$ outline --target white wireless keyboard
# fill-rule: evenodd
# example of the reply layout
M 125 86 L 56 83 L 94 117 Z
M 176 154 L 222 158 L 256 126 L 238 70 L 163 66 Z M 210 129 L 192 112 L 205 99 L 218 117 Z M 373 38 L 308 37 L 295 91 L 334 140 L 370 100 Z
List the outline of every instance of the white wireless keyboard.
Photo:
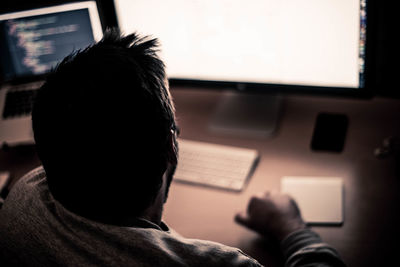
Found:
M 220 145 L 202 142 L 179 139 L 179 162 L 174 177 L 176 181 L 186 182 L 191 183 L 208 186 L 237 191 L 241 191 L 252 172 L 258 159 L 258 153 L 256 150 L 229 146 Z

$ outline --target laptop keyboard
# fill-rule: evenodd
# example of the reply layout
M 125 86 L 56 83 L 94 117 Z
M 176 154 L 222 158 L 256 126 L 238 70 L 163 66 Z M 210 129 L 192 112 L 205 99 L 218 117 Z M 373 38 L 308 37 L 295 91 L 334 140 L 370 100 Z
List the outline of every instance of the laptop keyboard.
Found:
M 255 167 L 258 157 L 258 153 L 256 150 L 201 142 L 179 139 L 179 162 L 174 177 L 175 181 L 186 182 L 201 185 L 236 191 L 241 191 Z
M 6 97 L 5 104 L 3 112 L 3 118 L 5 119 L 10 118 L 27 115 L 31 114 L 33 106 L 33 101 L 36 95 L 37 90 L 15 90 L 7 92 Z

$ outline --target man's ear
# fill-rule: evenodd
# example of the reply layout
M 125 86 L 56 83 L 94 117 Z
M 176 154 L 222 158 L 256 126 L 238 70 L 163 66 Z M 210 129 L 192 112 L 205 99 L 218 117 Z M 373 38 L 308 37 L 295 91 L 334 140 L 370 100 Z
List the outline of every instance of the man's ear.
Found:
M 171 134 L 169 138 L 168 139 L 168 162 L 166 172 L 165 172 L 163 177 L 165 185 L 164 184 L 165 188 L 164 203 L 167 201 L 169 190 L 170 185 L 171 185 L 178 161 L 178 145 L 176 137 L 176 133 L 172 130 L 171 129 Z
M 168 154 L 169 163 L 174 166 L 176 166 L 178 161 L 178 145 L 177 141 L 176 134 L 173 130 L 171 130 L 171 134 L 169 138 L 168 138 L 169 156 Z

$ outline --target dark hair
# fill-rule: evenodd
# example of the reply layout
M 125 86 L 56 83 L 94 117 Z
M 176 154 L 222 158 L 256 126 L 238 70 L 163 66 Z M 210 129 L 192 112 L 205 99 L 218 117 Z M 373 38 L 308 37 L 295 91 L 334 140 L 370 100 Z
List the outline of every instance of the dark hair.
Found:
M 157 55 L 158 40 L 131 34 L 123 38 L 116 30 L 108 30 L 101 41 L 81 51 L 75 52 L 64 59 L 48 77 L 38 93 L 32 115 L 32 121 L 37 150 L 45 170 L 50 191 L 56 199 L 68 209 L 88 218 L 111 222 L 124 217 L 127 212 L 139 215 L 153 202 L 162 184 L 162 177 L 169 164 L 176 165 L 175 118 L 173 104 L 169 93 L 164 64 Z

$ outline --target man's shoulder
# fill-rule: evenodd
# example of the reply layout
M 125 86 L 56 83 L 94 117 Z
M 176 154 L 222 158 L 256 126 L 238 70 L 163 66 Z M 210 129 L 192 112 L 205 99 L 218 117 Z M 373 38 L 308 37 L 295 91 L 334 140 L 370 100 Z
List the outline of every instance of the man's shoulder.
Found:
M 42 219 L 41 218 L 46 215 L 43 212 L 45 203 L 49 203 L 50 194 L 47 185 L 46 175 L 44 170 L 41 166 L 32 170 L 19 179 L 14 185 L 5 199 L 0 212 L 1 219 L 0 222 L 0 226 L 3 230 L 19 223 L 24 223 L 29 226 L 29 220 L 32 220 L 33 217 Z
M 216 242 L 205 240 L 185 238 L 178 234 L 173 229 L 167 234 L 163 234 L 160 239 L 164 248 L 167 248 L 167 252 L 171 254 L 178 254 L 182 259 L 182 261 L 189 265 L 199 265 L 199 263 L 209 266 L 261 266 L 256 260 L 247 255 L 239 249 Z

